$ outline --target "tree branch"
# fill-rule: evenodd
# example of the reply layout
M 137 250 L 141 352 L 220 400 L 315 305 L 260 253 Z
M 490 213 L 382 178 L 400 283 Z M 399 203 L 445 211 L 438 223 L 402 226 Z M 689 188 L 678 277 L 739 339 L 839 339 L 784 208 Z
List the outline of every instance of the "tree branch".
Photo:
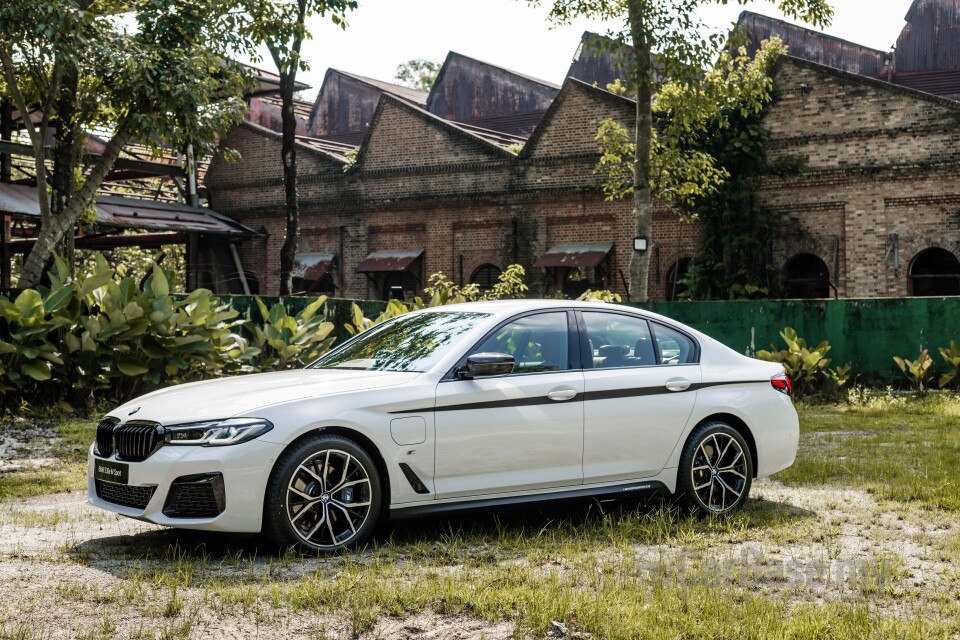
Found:
M 0 48 L 0 62 L 3 68 L 4 77 L 16 105 L 34 148 L 34 160 L 41 222 L 41 226 L 47 223 L 50 217 L 50 203 L 47 191 L 46 168 L 44 150 L 45 129 L 38 131 L 30 119 L 28 107 L 16 79 L 11 49 L 7 43 L 1 43 Z M 46 116 L 41 121 L 42 126 L 46 126 Z

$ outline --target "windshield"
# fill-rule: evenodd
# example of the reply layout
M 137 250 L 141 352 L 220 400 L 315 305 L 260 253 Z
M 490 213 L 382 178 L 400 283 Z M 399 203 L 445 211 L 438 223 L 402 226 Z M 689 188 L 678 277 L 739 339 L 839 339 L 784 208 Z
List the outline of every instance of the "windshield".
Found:
M 421 372 L 427 370 L 447 353 L 460 337 L 475 327 L 477 322 L 490 314 L 474 312 L 431 312 L 419 314 L 403 315 L 360 334 L 357 338 L 330 352 L 311 364 L 308 368 L 337 368 L 376 371 Z

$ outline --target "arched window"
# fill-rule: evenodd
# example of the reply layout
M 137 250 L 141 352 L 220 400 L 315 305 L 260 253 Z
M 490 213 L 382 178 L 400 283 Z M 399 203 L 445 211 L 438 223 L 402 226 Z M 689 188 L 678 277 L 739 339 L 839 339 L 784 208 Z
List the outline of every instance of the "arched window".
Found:
M 491 289 L 497 283 L 502 270 L 494 264 L 483 264 L 474 271 L 470 278 L 470 284 L 477 284 L 482 291 L 486 291 Z
M 666 291 L 666 301 L 675 301 L 679 299 L 681 295 L 688 290 L 688 286 L 685 280 L 687 276 L 691 262 L 691 258 L 680 258 L 670 269 L 667 274 Z
M 960 260 L 951 252 L 941 248 L 929 248 L 919 253 L 912 261 L 909 272 L 911 284 L 911 292 L 913 296 L 953 296 L 960 295 Z
M 789 299 L 830 298 L 830 284 L 829 271 L 824 261 L 812 254 L 804 253 L 795 256 L 788 261 L 784 269 L 784 297 Z

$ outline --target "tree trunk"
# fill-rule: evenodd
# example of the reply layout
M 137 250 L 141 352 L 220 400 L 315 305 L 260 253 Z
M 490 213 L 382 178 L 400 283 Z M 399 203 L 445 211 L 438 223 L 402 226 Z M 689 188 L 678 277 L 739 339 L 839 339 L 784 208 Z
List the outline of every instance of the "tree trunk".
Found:
M 68 234 L 72 234 L 84 210 L 94 201 L 96 194 L 104 179 L 113 167 L 121 152 L 131 137 L 121 125 L 96 163 L 78 193 L 71 197 L 64 208 L 62 215 L 55 217 L 51 216 L 49 223 L 42 226 L 36 243 L 25 260 L 18 287 L 23 288 L 35 288 L 40 282 L 45 268 L 53 253 L 54 249 Z
M 62 217 L 72 195 L 74 187 L 74 172 L 79 160 L 79 140 L 78 129 L 75 124 L 77 91 L 79 86 L 79 72 L 70 64 L 65 70 L 57 101 L 57 125 L 53 150 L 53 172 L 51 182 L 51 218 L 56 219 Z M 57 243 L 55 250 L 59 255 L 63 255 L 72 273 L 74 265 L 72 234 L 68 234 Z
M 44 145 L 49 117 L 53 107 L 49 102 L 56 94 L 59 80 L 61 76 L 62 67 L 56 66 L 53 73 L 54 80 L 51 84 L 51 94 L 47 96 L 48 103 L 45 107 L 43 117 L 38 125 L 34 125 L 29 117 L 30 111 L 25 98 L 19 86 L 11 49 L 7 47 L 5 43 L 0 43 L 0 63 L 7 86 L 34 149 L 34 165 L 37 187 L 41 226 L 45 225 L 50 217 L 50 203 L 47 191 L 47 174 L 45 160 Z
M 650 39 L 646 33 L 642 0 L 628 0 L 627 5 L 630 28 L 634 51 L 633 62 L 637 89 L 634 178 L 634 202 L 635 236 L 648 238 L 648 249 L 642 252 L 632 251 L 630 263 L 630 277 L 628 299 L 634 302 L 648 302 L 648 290 L 650 255 L 652 250 L 652 205 L 650 185 L 650 171 L 653 124 L 652 113 L 653 79 Z
M 293 291 L 292 274 L 298 246 L 299 226 L 299 207 L 297 186 L 296 139 L 297 122 L 293 106 L 293 98 L 296 75 L 296 66 L 291 64 L 292 70 L 286 73 L 281 72 L 280 88 L 282 103 L 281 109 L 282 121 L 282 155 L 286 216 L 286 231 L 285 240 L 280 252 L 280 295 L 288 295 Z

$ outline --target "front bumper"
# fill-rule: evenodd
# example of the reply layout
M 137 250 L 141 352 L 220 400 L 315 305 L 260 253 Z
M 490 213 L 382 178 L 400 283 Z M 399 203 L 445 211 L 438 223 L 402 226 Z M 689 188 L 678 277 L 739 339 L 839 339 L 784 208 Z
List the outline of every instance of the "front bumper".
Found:
M 128 462 L 96 457 L 93 445 L 88 452 L 88 501 L 91 505 L 113 512 L 165 526 L 202 530 L 230 532 L 259 532 L 261 528 L 265 488 L 274 463 L 285 446 L 256 439 L 239 445 L 216 447 L 186 446 L 164 446 L 143 462 Z M 224 509 L 218 516 L 205 518 L 171 517 L 163 513 L 173 482 L 178 478 L 205 474 L 222 474 L 224 493 Z M 106 460 L 128 464 L 128 480 L 126 484 L 110 487 L 113 491 L 104 492 L 104 496 L 116 496 L 122 493 L 150 496 L 144 509 L 121 505 L 98 497 L 93 468 L 97 460 Z M 151 496 L 149 487 L 155 487 Z

